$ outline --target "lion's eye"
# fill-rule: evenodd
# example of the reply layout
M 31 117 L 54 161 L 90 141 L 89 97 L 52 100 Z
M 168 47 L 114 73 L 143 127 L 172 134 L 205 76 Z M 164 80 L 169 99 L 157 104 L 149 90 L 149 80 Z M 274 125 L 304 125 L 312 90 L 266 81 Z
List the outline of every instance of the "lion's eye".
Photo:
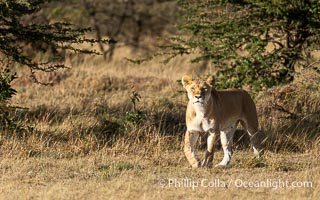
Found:
M 192 91 L 196 90 L 192 87 L 191 90 Z
M 203 91 L 207 91 L 208 89 L 207 88 L 203 88 Z

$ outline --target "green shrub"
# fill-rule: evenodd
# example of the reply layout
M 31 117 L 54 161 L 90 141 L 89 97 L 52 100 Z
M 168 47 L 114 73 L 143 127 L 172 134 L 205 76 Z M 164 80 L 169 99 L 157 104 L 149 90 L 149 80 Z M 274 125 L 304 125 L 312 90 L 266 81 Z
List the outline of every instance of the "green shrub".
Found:
M 244 85 L 252 86 L 256 90 L 290 82 L 294 79 L 297 67 L 302 68 L 309 68 L 318 60 L 311 56 L 317 50 L 320 43 L 320 20 L 319 16 L 320 8 L 320 2 L 316 0 L 275 0 L 271 1 L 253 0 L 242 0 L 238 1 L 230 0 L 207 1 L 191 0 L 180 0 L 179 5 L 181 9 L 181 20 L 180 27 L 183 31 L 182 35 L 174 37 L 171 44 L 165 47 L 171 50 L 169 58 L 179 55 L 196 53 L 197 57 L 191 62 L 210 62 L 217 74 L 217 87 L 238 87 Z
M 11 82 L 16 78 L 15 74 L 11 74 L 9 70 L 7 69 L 5 69 L 0 72 L 0 99 L 1 105 L 7 101 L 7 100 L 11 99 L 12 96 L 16 94 L 17 91 L 11 87 Z
M 0 72 L 0 125 L 2 128 L 6 128 L 11 122 L 8 116 L 9 106 L 8 108 L 7 102 L 11 99 L 13 95 L 15 95 L 17 91 L 16 90 L 12 88 L 11 83 L 16 77 L 15 74 L 11 74 L 9 70 L 7 69 L 5 69 Z

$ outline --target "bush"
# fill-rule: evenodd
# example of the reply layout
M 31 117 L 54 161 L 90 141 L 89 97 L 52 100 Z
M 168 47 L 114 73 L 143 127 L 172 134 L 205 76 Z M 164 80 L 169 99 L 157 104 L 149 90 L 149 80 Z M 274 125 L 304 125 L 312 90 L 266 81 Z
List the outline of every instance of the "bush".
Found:
M 232 0 L 206 1 L 192 0 L 180 0 L 179 3 L 181 9 L 182 15 L 181 29 L 190 33 L 188 37 L 182 36 L 178 36 L 172 39 L 173 44 L 167 46 L 171 51 L 172 56 L 183 54 L 200 53 L 192 62 L 210 61 L 217 72 L 217 82 L 220 87 L 238 87 L 244 85 L 251 85 L 253 89 L 257 90 L 291 82 L 294 78 L 297 67 L 304 68 L 311 67 L 310 63 L 317 61 L 312 57 L 312 53 L 317 50 L 320 43 L 320 20 L 318 14 L 320 11 L 320 2 L 315 0 L 277 0 L 273 1 L 249 0 L 236 1 Z
M 0 72 L 0 126 L 2 127 L 6 127 L 10 124 L 11 124 L 10 120 L 8 117 L 8 112 L 9 108 L 7 104 L 7 101 L 11 99 L 13 95 L 17 94 L 16 93 L 16 90 L 11 87 L 11 82 L 16 78 L 15 74 L 11 74 L 9 70 L 6 68 Z
M 39 83 L 35 75 L 36 71 L 51 72 L 66 67 L 64 64 L 58 61 L 57 57 L 61 58 L 68 52 L 75 53 L 98 54 L 95 50 L 87 50 L 75 47 L 74 46 L 82 43 L 86 43 L 109 42 L 106 40 L 101 40 L 89 39 L 84 36 L 91 28 L 77 28 L 66 22 L 57 22 L 53 23 L 45 22 L 37 22 L 30 20 L 26 20 L 26 18 L 39 12 L 43 5 L 50 1 L 44 0 L 27 0 L 23 1 L 7 0 L 0 2 L 0 58 L 2 66 L 1 67 L 6 66 L 0 75 L 0 97 L 1 119 L 2 122 L 8 122 L 7 115 L 7 101 L 17 92 L 10 85 L 11 81 L 16 78 L 15 75 L 10 74 L 8 69 L 15 64 L 26 66 L 30 69 L 32 78 Z M 53 56 L 42 61 L 37 61 L 33 58 L 36 53 L 50 51 L 53 55 Z
M 6 102 L 7 100 L 11 99 L 12 96 L 16 94 L 17 91 L 11 87 L 11 82 L 16 78 L 15 74 L 11 74 L 9 70 L 10 69 L 5 69 L 0 72 L 0 100 L 1 104 Z

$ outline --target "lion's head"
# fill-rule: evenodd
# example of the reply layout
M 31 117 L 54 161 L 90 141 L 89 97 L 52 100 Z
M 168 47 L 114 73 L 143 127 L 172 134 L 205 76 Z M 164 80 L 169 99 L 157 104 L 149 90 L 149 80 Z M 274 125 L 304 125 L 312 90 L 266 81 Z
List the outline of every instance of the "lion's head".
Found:
M 182 81 L 183 87 L 187 90 L 189 101 L 190 101 L 196 106 L 202 106 L 206 104 L 209 100 L 211 96 L 211 92 L 214 88 L 214 83 L 215 81 L 214 76 L 210 76 L 207 80 L 196 79 L 192 79 L 191 77 L 186 75 L 182 77 Z

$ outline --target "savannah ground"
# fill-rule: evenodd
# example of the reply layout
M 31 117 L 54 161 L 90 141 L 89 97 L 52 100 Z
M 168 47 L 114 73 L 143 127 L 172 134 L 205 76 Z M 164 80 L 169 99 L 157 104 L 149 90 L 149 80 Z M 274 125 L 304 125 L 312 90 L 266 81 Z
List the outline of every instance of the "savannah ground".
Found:
M 112 62 L 106 62 L 100 57 L 73 57 L 65 61 L 72 69 L 46 74 L 37 74 L 39 80 L 55 82 L 54 86 L 44 86 L 33 83 L 28 76 L 28 70 L 17 67 L 18 77 L 13 86 L 19 93 L 11 100 L 11 105 L 22 107 L 9 112 L 14 122 L 9 130 L 1 130 L 0 143 L 0 199 L 196 199 L 234 199 L 319 199 L 320 195 L 319 100 L 319 84 L 315 85 L 310 77 L 293 84 L 258 93 L 251 93 L 257 103 L 261 127 L 267 136 L 265 158 L 261 161 L 255 161 L 250 145 L 243 141 L 246 136 L 240 136 L 235 144 L 234 154 L 230 168 L 192 169 L 188 164 L 183 152 L 183 138 L 186 129 L 184 119 L 187 99 L 182 87 L 177 81 L 185 74 L 212 74 L 213 70 L 209 67 L 204 71 L 198 72 L 199 66 L 190 64 L 188 57 L 179 57 L 167 64 L 162 64 L 156 60 L 139 65 L 128 62 L 125 57 L 137 56 L 124 47 L 118 49 Z M 222 159 L 222 150 L 215 153 L 215 163 Z M 198 146 L 200 156 L 204 149 L 201 141 Z

